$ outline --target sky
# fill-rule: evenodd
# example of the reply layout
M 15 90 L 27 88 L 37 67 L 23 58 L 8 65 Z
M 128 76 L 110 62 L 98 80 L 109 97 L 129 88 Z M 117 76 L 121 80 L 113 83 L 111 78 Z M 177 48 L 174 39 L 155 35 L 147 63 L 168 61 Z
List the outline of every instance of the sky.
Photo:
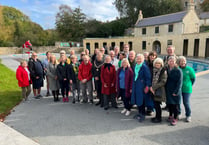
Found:
M 37 23 L 41 25 L 44 29 L 50 29 L 55 27 L 55 20 L 56 14 L 59 10 L 59 6 L 62 4 L 68 5 L 69 6 L 73 9 L 79 7 L 81 8 L 83 13 L 84 13 L 88 16 L 86 17 L 94 18 L 96 19 L 104 22 L 108 20 L 109 21 L 116 19 L 117 15 L 118 17 L 119 15 L 115 7 L 112 3 L 115 1 L 113 0 L 0 0 L 0 5 L 13 7 L 21 11 L 26 15 L 29 16 L 32 21 Z

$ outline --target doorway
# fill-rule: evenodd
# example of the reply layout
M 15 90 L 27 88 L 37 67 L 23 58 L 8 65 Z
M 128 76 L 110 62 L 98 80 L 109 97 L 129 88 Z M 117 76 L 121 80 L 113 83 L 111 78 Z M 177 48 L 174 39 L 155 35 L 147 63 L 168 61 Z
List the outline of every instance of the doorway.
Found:
M 187 56 L 188 54 L 188 39 L 184 39 L 183 48 L 183 56 Z
M 160 41 L 154 41 L 153 44 L 153 51 L 156 51 L 158 53 L 156 54 L 161 54 L 161 45 Z

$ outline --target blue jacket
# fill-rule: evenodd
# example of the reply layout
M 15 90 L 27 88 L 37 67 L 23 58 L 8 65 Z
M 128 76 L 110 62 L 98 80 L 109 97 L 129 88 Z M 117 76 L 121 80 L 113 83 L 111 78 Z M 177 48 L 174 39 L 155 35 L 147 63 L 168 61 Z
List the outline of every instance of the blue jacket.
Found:
M 179 68 L 175 68 L 170 71 L 168 67 L 167 72 L 168 74 L 166 86 L 166 94 L 167 104 L 180 104 L 181 95 L 181 91 L 183 78 L 182 72 Z M 175 94 L 178 96 L 173 96 L 173 94 Z
M 134 81 L 133 79 L 132 91 L 131 100 L 131 104 L 136 104 L 137 106 L 141 106 L 143 103 L 146 96 L 144 92 L 144 90 L 146 86 L 151 87 L 151 75 L 149 69 L 146 65 L 146 64 L 143 63 L 143 64 L 139 72 L 137 80 L 135 82 L 135 66 L 133 71 L 134 73 L 133 77 Z

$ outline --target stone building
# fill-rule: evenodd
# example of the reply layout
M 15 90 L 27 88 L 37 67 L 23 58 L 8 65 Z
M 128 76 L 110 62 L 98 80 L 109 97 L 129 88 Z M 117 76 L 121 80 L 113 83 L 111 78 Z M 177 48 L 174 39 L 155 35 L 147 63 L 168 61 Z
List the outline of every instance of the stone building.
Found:
M 122 49 L 124 44 L 129 44 L 131 49 L 134 49 L 136 52 L 141 53 L 145 51 L 150 51 L 154 50 L 161 54 L 166 54 L 166 49 L 168 45 L 173 45 L 177 48 L 175 51 L 177 55 L 191 56 L 196 57 L 209 57 L 209 32 L 200 32 L 200 26 L 203 25 L 203 19 L 196 14 L 195 7 L 195 3 L 190 0 L 187 4 L 187 10 L 180 12 L 164 15 L 153 17 L 147 18 L 143 18 L 143 13 L 141 10 L 139 13 L 138 19 L 135 25 L 134 32 L 133 36 L 131 37 L 104 38 L 87 38 L 83 40 L 83 46 L 89 49 L 92 54 L 94 49 L 107 46 L 112 48 L 117 45 Z M 208 18 L 205 17 L 206 24 Z

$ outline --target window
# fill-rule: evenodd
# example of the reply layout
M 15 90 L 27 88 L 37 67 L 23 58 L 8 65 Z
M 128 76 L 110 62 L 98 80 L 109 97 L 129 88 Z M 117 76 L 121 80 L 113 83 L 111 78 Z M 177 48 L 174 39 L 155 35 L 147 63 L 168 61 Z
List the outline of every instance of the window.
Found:
M 185 2 L 184 5 L 184 7 L 187 7 L 188 6 L 188 2 Z
M 146 33 L 146 28 L 142 28 L 142 34 L 145 35 Z
M 167 45 L 172 45 L 172 40 L 167 40 Z
M 159 26 L 155 27 L 155 34 L 158 34 L 159 32 Z
M 95 49 L 98 49 L 99 47 L 99 45 L 96 41 L 95 45 Z
M 170 24 L 168 27 L 168 32 L 173 32 L 173 24 Z
M 146 41 L 142 41 L 142 50 L 146 50 Z

